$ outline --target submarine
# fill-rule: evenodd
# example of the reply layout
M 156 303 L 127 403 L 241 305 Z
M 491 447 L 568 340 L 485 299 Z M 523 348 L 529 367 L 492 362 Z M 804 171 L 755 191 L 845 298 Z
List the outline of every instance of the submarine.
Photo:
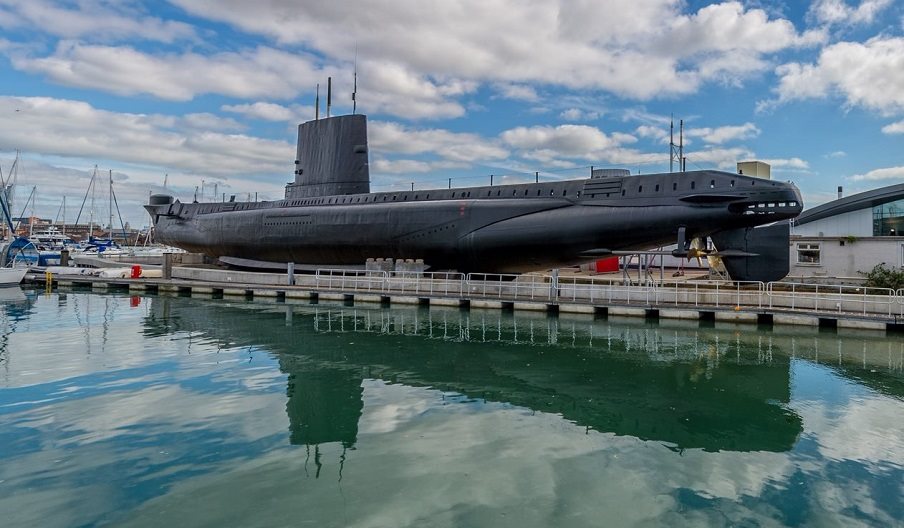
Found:
M 548 182 L 370 193 L 366 115 L 353 114 L 316 119 L 299 125 L 294 181 L 287 184 L 282 201 L 184 203 L 167 194 L 153 194 L 145 207 L 152 219 L 156 241 L 227 262 L 255 263 L 263 268 L 291 263 L 319 267 L 363 267 L 369 258 L 422 259 L 428 270 L 494 273 L 519 273 L 571 266 L 615 255 L 653 252 L 653 248 L 675 245 L 674 256 L 690 258 L 704 254 L 693 241 L 709 237 L 733 281 L 771 281 L 783 278 L 789 272 L 789 221 L 804 209 L 799 191 L 793 184 L 714 170 L 631 175 L 626 171 L 594 170 L 588 178 Z

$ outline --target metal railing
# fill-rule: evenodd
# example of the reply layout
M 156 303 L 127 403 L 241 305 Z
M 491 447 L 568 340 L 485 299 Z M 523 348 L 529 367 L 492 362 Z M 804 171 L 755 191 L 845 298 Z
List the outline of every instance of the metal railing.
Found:
M 876 288 L 846 285 L 829 285 L 777 282 L 771 282 L 767 287 L 770 308 L 778 307 L 787 308 L 791 310 L 812 312 L 817 314 L 834 313 L 855 313 L 864 315 L 881 314 L 891 316 L 900 314 L 904 304 L 894 290 L 887 288 Z
M 859 286 L 771 282 L 676 281 L 635 285 L 626 285 L 592 277 L 557 277 L 553 275 L 527 274 L 523 275 L 440 272 L 397 272 L 321 269 L 316 272 L 312 286 L 317 290 L 393 296 L 453 297 L 463 299 L 488 299 L 506 302 L 542 302 L 552 304 L 567 303 L 597 305 L 626 305 L 668 308 L 736 308 L 783 310 L 814 314 L 837 314 L 898 316 L 904 318 L 904 289 L 870 288 Z

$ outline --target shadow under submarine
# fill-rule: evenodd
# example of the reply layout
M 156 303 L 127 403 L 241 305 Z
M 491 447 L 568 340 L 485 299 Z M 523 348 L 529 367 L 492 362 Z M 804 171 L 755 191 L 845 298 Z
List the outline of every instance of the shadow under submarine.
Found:
M 286 185 L 284 200 L 255 202 L 183 203 L 166 194 L 152 195 L 146 208 L 153 220 L 157 241 L 231 263 L 254 264 L 263 268 L 290 263 L 320 267 L 363 267 L 368 258 L 421 259 L 432 270 L 456 270 L 462 272 L 518 273 L 576 265 L 614 255 L 644 253 L 653 248 L 675 244 L 674 257 L 700 256 L 693 239 L 710 237 L 731 278 L 738 281 L 771 281 L 783 278 L 789 272 L 789 220 L 799 215 L 803 206 L 798 189 L 793 184 L 714 170 L 609 176 L 612 171 L 594 171 L 590 178 L 551 182 L 370 193 L 366 115 L 355 114 L 319 119 L 299 124 L 295 181 Z

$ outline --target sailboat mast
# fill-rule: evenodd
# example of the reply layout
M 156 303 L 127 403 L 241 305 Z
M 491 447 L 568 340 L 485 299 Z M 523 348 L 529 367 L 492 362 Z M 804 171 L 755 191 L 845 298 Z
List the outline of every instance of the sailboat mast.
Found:
M 35 214 L 36 190 L 36 186 L 33 186 L 32 193 L 32 200 L 30 212 L 31 212 L 29 220 L 29 237 L 33 237 L 34 225 L 36 219 Z
M 89 184 L 91 193 L 91 204 L 89 218 L 89 229 L 88 233 L 89 241 L 93 234 L 94 222 L 96 189 L 95 180 L 96 182 L 97 169 L 97 165 L 95 165 L 91 180 Z
M 10 172 L 8 192 L 7 198 L 8 202 L 8 207 L 11 212 L 14 211 L 14 206 L 15 188 L 17 184 L 18 168 L 20 157 L 20 151 L 16 148 L 16 155 L 12 166 Z
M 109 170 L 109 233 L 109 238 L 112 242 L 113 236 L 113 226 L 112 222 L 113 218 L 113 189 L 112 170 Z
M 64 194 L 63 198 L 62 207 L 62 234 L 65 235 L 66 225 L 66 198 Z

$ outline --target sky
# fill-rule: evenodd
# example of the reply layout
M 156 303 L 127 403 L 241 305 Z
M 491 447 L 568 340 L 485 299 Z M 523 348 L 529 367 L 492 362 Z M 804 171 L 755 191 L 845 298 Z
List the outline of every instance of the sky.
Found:
M 5 179 L 16 176 L 13 216 L 21 214 L 34 187 L 34 214 L 62 221 L 64 195 L 66 223 L 108 217 L 110 175 L 123 220 L 136 227 L 150 223 L 142 207 L 150 193 L 167 192 L 185 201 L 229 199 L 280 199 L 293 177 L 297 124 L 314 118 L 317 84 L 324 115 L 327 78 L 332 77 L 332 115 L 350 114 L 357 71 L 356 112 L 368 115 L 371 187 L 374 191 L 459 186 L 532 180 L 536 171 L 544 181 L 588 177 L 591 167 L 629 168 L 632 173 L 668 172 L 670 122 L 683 120 L 687 168 L 736 170 L 736 161 L 761 160 L 771 164 L 773 178 L 798 184 L 807 208 L 835 198 L 838 185 L 847 195 L 904 181 L 904 0 L 849 0 L 709 2 L 672 0 L 256 0 L 0 0 L 0 168 Z M 88 192 L 96 166 L 95 191 Z

